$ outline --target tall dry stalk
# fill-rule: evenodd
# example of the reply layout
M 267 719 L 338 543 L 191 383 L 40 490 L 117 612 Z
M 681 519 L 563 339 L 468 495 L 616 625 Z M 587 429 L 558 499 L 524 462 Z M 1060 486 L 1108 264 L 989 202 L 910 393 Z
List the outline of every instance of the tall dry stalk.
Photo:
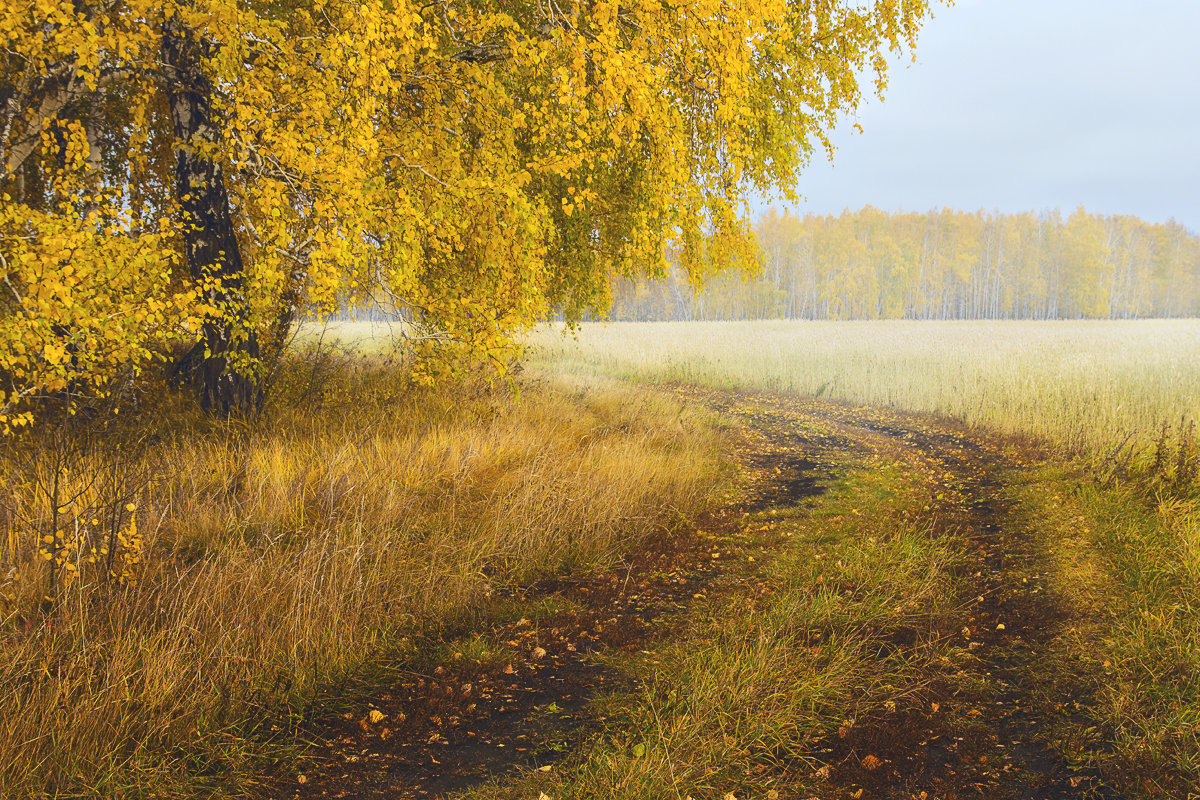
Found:
M 402 636 L 475 608 L 500 585 L 526 582 L 551 573 L 608 566 L 644 538 L 659 535 L 698 511 L 719 475 L 717 436 L 707 419 L 656 394 L 592 382 L 527 381 L 519 401 L 508 392 L 478 386 L 436 391 L 409 388 L 376 358 L 343 357 L 319 404 L 282 401 L 257 428 L 238 423 L 213 425 L 176 408 L 164 408 L 164 418 L 139 420 L 156 445 L 136 451 L 67 450 L 8 486 L 4 541 L 28 536 L 27 525 L 66 526 L 45 509 L 66 509 L 101 533 L 55 550 L 86 555 L 113 530 L 126 557 L 132 527 L 140 543 L 127 580 L 103 579 L 107 563 L 59 590 L 53 611 L 39 614 L 41 579 L 8 581 L 1 629 L 0 796 L 107 791 L 116 785 L 165 794 L 192 792 L 198 775 L 237 772 L 271 740 L 271 721 L 307 708 L 322 688 L 395 649 Z M 279 392 L 310 383 L 302 365 L 279 378 Z M 30 576 L 37 575 L 37 553 L 24 544 L 15 554 Z M 22 474 L 11 452 L 6 474 Z

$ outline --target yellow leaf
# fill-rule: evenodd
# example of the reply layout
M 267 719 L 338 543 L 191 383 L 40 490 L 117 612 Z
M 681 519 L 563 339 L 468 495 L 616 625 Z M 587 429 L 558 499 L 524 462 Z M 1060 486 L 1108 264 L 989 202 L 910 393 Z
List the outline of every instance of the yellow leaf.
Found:
M 43 351 L 43 357 L 51 364 L 57 365 L 62 363 L 65 360 L 66 350 L 64 346 L 57 344 L 46 345 Z

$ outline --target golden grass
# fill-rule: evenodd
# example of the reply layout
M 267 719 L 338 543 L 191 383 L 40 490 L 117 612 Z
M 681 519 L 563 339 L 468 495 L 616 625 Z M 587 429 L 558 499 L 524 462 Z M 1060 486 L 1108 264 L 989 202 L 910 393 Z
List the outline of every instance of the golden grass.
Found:
M 566 373 L 610 375 L 646 381 L 672 381 L 795 392 L 944 415 L 1006 432 L 1044 437 L 1071 450 L 1105 455 L 1130 435 L 1144 449 L 1151 447 L 1162 423 L 1200 416 L 1200 321 L 1196 320 L 1034 322 L 968 321 L 617 323 L 583 325 L 576 339 L 564 338 L 557 328 L 542 328 L 527 339 L 532 360 Z
M 718 480 L 719 438 L 710 420 L 664 396 L 593 380 L 525 380 L 519 400 L 505 389 L 413 390 L 368 360 L 340 365 L 316 408 L 310 374 L 295 368 L 271 419 L 259 426 L 213 425 L 171 409 L 155 441 L 121 474 L 150 476 L 136 490 L 136 548 L 120 549 L 130 562 L 126 585 L 108 579 L 85 558 L 105 532 L 86 530 L 100 500 L 85 491 L 87 509 L 62 506 L 58 525 L 73 532 L 79 575 L 60 588 L 54 610 L 39 612 L 49 568 L 36 549 L 51 522 L 48 504 L 28 476 L 53 472 L 53 446 L 31 461 L 28 452 L 8 454 L 2 522 L 16 550 L 5 550 L 0 569 L 5 594 L 0 617 L 0 797 L 70 794 L 110 796 L 120 791 L 193 796 L 221 781 L 237 781 L 288 712 L 303 712 L 323 688 L 388 653 L 395 657 L 402 635 L 470 613 L 496 588 L 567 570 L 596 569 L 697 512 Z M 77 488 L 114 467 L 97 442 L 92 451 L 75 450 L 62 484 Z M 129 538 L 132 513 L 116 510 L 116 533 Z
M 601 568 L 700 509 L 720 479 L 718 422 L 653 390 L 619 386 L 595 374 L 779 389 L 950 414 L 972 423 L 1044 436 L 1069 448 L 1103 454 L 1130 432 L 1150 452 L 1160 423 L 1200 410 L 1200 322 L 1120 323 L 679 323 L 585 326 L 577 344 L 545 330 L 533 337 L 535 359 L 565 375 L 523 380 L 520 400 L 503 389 L 411 389 L 376 357 L 290 364 L 268 419 L 257 426 L 214 424 L 169 404 L 142 412 L 140 446 L 118 452 L 107 439 L 50 442 L 38 455 L 10 450 L 0 468 L 0 643 L 0 796 L 221 794 L 253 772 L 289 715 L 307 712 L 325 688 L 383 658 L 402 658 L 404 636 L 471 615 L 496 589 L 562 571 Z M 870 685 L 878 703 L 899 664 L 873 664 L 862 653 L 826 649 L 819 664 L 791 652 L 796 618 L 828 632 L 897 623 L 893 577 L 926 589 L 931 606 L 948 602 L 941 544 L 892 526 L 866 537 L 848 530 L 836 558 L 873 592 L 848 612 L 818 591 L 817 538 L 777 574 L 787 590 L 755 638 L 744 637 L 740 618 L 701 631 L 663 670 L 636 727 L 676 743 L 660 752 L 652 736 L 636 758 L 627 746 L 576 774 L 580 784 L 562 796 L 589 796 L 586 786 L 664 786 L 681 763 L 703 785 L 709 772 L 743 768 L 745 750 L 800 751 L 810 723 L 844 705 L 846 687 Z M 1169 669 L 1196 664 L 1195 582 L 1200 572 L 1200 536 L 1189 504 L 1164 509 L 1155 524 L 1119 513 L 1140 501 L 1125 499 L 1107 511 L 1096 501 L 1093 527 L 1127 613 L 1109 636 L 1114 716 L 1144 720 L 1122 747 L 1155 747 L 1185 761 L 1194 757 L 1194 693 Z M 41 611 L 50 568 L 38 548 L 50 548 L 64 564 L 53 610 Z M 325 335 L 381 348 L 378 331 L 350 324 Z M 1175 685 L 1181 696 L 1158 704 L 1137 687 Z M 1159 744 L 1150 734 L 1166 713 L 1172 734 Z M 113 555 L 115 578 L 90 561 L 93 546 L 101 562 Z M 876 515 L 883 526 L 895 521 L 890 497 Z M 850 486 L 830 511 L 861 501 Z M 827 536 L 828 518 L 820 517 L 813 535 Z M 731 727 L 712 737 L 709 718 Z

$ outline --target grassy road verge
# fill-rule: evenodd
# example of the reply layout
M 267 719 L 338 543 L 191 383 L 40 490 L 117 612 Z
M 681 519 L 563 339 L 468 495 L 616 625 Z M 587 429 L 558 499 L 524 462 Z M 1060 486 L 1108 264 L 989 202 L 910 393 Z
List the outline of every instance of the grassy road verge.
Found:
M 1078 761 L 1094 765 L 1128 787 L 1133 797 L 1188 797 L 1200 787 L 1200 587 L 1200 524 L 1194 503 L 1177 498 L 1148 496 L 1143 486 L 1101 487 L 1089 475 L 1057 465 L 1044 465 L 1017 477 L 1010 490 L 1024 526 L 1038 534 L 1051 560 L 1057 595 L 1078 613 L 1043 655 L 1043 687 L 1048 697 L 1060 692 L 1066 680 L 1087 686 L 1072 713 L 1064 713 L 1057 724 L 1057 736 Z
M 384 359 L 350 357 L 294 363 L 282 379 L 268 417 L 253 424 L 215 424 L 192 409 L 160 406 L 150 397 L 102 430 L 88 430 L 86 419 L 8 442 L 0 467 L 0 797 L 140 797 L 226 795 L 260 781 L 262 768 L 295 751 L 295 727 L 329 705 L 341 689 L 387 664 L 431 657 L 414 647 L 417 636 L 468 625 L 494 597 L 553 575 L 602 570 L 697 515 L 721 481 L 718 431 L 709 416 L 659 392 L 594 381 L 527 380 L 518 399 L 506 388 L 459 386 L 436 392 L 410 387 Z

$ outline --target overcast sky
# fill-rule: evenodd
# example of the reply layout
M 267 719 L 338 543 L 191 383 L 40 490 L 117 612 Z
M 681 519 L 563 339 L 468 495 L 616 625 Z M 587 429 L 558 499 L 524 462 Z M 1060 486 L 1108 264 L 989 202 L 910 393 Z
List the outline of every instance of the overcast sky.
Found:
M 1069 211 L 1081 204 L 1092 212 L 1134 214 L 1155 222 L 1172 218 L 1200 233 L 1200 3 L 1195 0 L 959 0 L 953 7 L 938 7 L 918 41 L 916 64 L 904 59 L 894 66 L 885 101 L 872 100 L 857 115 L 865 133 L 853 133 L 850 119 L 834 135 L 838 148 L 832 166 L 820 155 L 806 171 L 798 188 L 805 202 L 791 206 L 795 212 L 835 213 L 869 204 L 887 210 L 924 211 L 938 207 L 1009 212 L 1058 208 Z

